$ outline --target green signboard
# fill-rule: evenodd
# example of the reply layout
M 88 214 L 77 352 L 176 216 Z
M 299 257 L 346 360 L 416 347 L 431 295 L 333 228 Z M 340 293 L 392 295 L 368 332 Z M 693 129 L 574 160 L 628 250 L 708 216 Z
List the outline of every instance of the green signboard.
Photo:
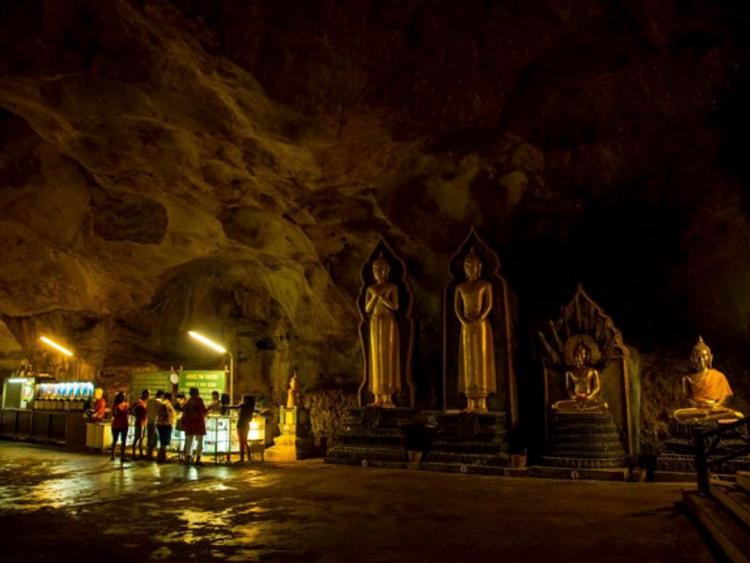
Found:
M 210 397 L 212 391 L 227 392 L 227 377 L 224 370 L 185 370 L 179 373 L 179 390 L 187 393 L 190 387 L 198 387 L 201 397 Z M 158 389 L 171 393 L 170 371 L 160 371 L 158 372 L 144 372 L 134 373 L 131 377 L 131 393 L 133 397 L 139 396 L 143 389 L 148 389 L 153 395 Z
M 198 387 L 201 397 L 210 397 L 212 391 L 217 391 L 221 393 L 227 392 L 227 378 L 224 370 L 206 371 L 186 370 L 180 373 L 180 390 L 187 393 L 190 387 Z
M 170 371 L 162 371 L 160 372 L 146 372 L 134 373 L 131 377 L 131 382 L 130 389 L 132 398 L 138 397 L 143 389 L 148 389 L 152 395 L 159 390 L 167 392 L 171 391 L 172 387 L 169 379 Z

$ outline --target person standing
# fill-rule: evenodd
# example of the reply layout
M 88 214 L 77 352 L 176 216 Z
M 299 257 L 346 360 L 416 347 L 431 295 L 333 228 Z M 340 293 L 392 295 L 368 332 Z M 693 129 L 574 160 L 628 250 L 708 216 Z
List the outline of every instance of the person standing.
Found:
M 199 389 L 195 387 L 191 387 L 189 391 L 189 398 L 183 407 L 182 422 L 182 429 L 186 436 L 185 447 L 185 463 L 190 464 L 193 459 L 193 446 L 195 442 L 195 451 L 194 466 L 202 466 L 201 457 L 204 437 L 206 433 L 205 417 L 207 413 L 206 407 L 202 399 L 199 394 Z
M 164 390 L 157 390 L 155 398 L 149 398 L 146 404 L 147 411 L 146 409 L 147 459 L 152 460 L 153 458 L 153 453 L 157 444 L 156 421 L 159 412 L 161 408 L 164 395 Z
M 134 433 L 134 438 L 132 446 L 132 455 L 133 459 L 136 459 L 136 445 L 138 447 L 140 458 L 143 458 L 143 444 L 146 427 L 147 417 L 147 403 L 150 393 L 148 389 L 144 389 L 142 392 L 140 397 L 135 404 L 132 410 L 135 418 Z
M 213 391 L 211 395 L 211 400 L 207 406 L 207 414 L 221 414 L 221 406 L 220 395 L 218 391 Z
M 103 422 L 107 411 L 107 405 L 106 400 L 103 395 L 103 390 L 100 388 L 96 388 L 94 392 L 94 402 L 91 411 L 90 419 L 89 421 L 93 423 Z
M 176 413 L 172 404 L 172 397 L 171 393 L 166 393 L 163 398 L 159 412 L 156 419 L 156 426 L 159 437 L 159 448 L 157 456 L 157 463 L 161 463 L 166 461 L 166 450 L 171 443 L 172 432 L 175 424 Z
M 237 426 L 237 430 L 240 448 L 240 458 L 239 462 L 243 463 L 245 459 L 245 453 L 249 462 L 251 459 L 248 443 L 248 433 L 255 409 L 255 398 L 251 395 L 247 394 L 243 396 L 243 402 L 238 406 L 239 412 Z
M 124 392 L 118 392 L 114 400 L 112 411 L 112 420 L 111 425 L 112 439 L 111 460 L 115 460 L 115 455 L 118 439 L 121 439 L 121 454 L 120 459 L 123 464 L 126 460 L 125 454 L 126 448 L 126 441 L 129 424 L 128 418 L 129 412 L 129 405 L 125 398 Z

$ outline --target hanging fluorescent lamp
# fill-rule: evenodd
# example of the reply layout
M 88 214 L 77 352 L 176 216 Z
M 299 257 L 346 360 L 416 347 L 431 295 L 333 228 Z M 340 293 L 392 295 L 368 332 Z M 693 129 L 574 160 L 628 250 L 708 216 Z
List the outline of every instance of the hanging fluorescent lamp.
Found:
M 75 354 L 68 349 L 49 338 L 45 336 L 40 336 L 40 341 L 52 348 L 58 351 L 67 356 L 71 357 Z

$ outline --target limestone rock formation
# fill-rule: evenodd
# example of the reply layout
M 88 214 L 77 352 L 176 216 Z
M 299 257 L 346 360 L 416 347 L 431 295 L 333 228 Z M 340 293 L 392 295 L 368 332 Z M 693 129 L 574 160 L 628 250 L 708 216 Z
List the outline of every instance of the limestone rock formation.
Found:
M 435 406 L 440 368 L 440 302 L 447 257 L 473 223 L 498 250 L 519 303 L 519 348 L 524 378 L 538 376 L 531 335 L 581 281 L 611 313 L 631 343 L 649 353 L 688 351 L 698 332 L 710 339 L 718 355 L 740 363 L 748 340 L 750 265 L 746 252 L 750 231 L 744 188 L 749 178 L 738 143 L 750 122 L 741 101 L 747 93 L 748 52 L 741 35 L 745 21 L 733 3 L 657 1 L 622 3 L 536 1 L 504 3 L 424 2 L 280 2 L 75 0 L 70 2 L 3 3 L 0 14 L 0 314 L 26 357 L 38 364 L 56 362 L 37 346 L 36 337 L 47 330 L 73 346 L 91 375 L 148 365 L 220 367 L 224 360 L 190 346 L 184 335 L 190 327 L 205 330 L 237 351 L 239 388 L 280 398 L 292 367 L 298 369 L 303 389 L 354 390 L 362 373 L 354 307 L 359 267 L 382 234 L 409 259 L 417 307 L 419 403 Z M 737 373 L 737 391 L 750 399 L 747 374 Z M 0 341 L 5 357 L 19 352 L 5 335 Z

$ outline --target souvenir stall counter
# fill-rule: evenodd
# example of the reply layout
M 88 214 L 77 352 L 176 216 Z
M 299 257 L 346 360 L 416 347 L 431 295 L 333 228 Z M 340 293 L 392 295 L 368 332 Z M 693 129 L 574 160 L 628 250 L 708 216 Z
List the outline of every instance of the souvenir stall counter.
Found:
M 89 408 L 94 389 L 93 382 L 53 382 L 48 380 L 41 382 L 36 377 L 12 377 L 5 380 L 4 385 L 2 412 L 0 414 L 0 432 L 4 437 L 64 445 L 67 449 L 80 450 L 85 449 L 86 429 L 84 411 Z
M 237 412 L 233 409 L 229 414 L 217 415 L 211 414 L 206 417 L 206 433 L 203 446 L 203 457 L 207 459 L 213 457 L 216 462 L 226 461 L 228 455 L 238 455 L 240 451 L 239 440 L 237 432 Z M 255 413 L 249 427 L 248 436 L 248 445 L 252 453 L 259 453 L 263 458 L 263 453 L 268 445 L 273 444 L 272 434 L 272 425 L 268 423 L 266 417 L 259 413 Z M 183 452 L 185 443 L 185 433 L 180 429 L 174 429 L 170 449 L 175 452 Z

